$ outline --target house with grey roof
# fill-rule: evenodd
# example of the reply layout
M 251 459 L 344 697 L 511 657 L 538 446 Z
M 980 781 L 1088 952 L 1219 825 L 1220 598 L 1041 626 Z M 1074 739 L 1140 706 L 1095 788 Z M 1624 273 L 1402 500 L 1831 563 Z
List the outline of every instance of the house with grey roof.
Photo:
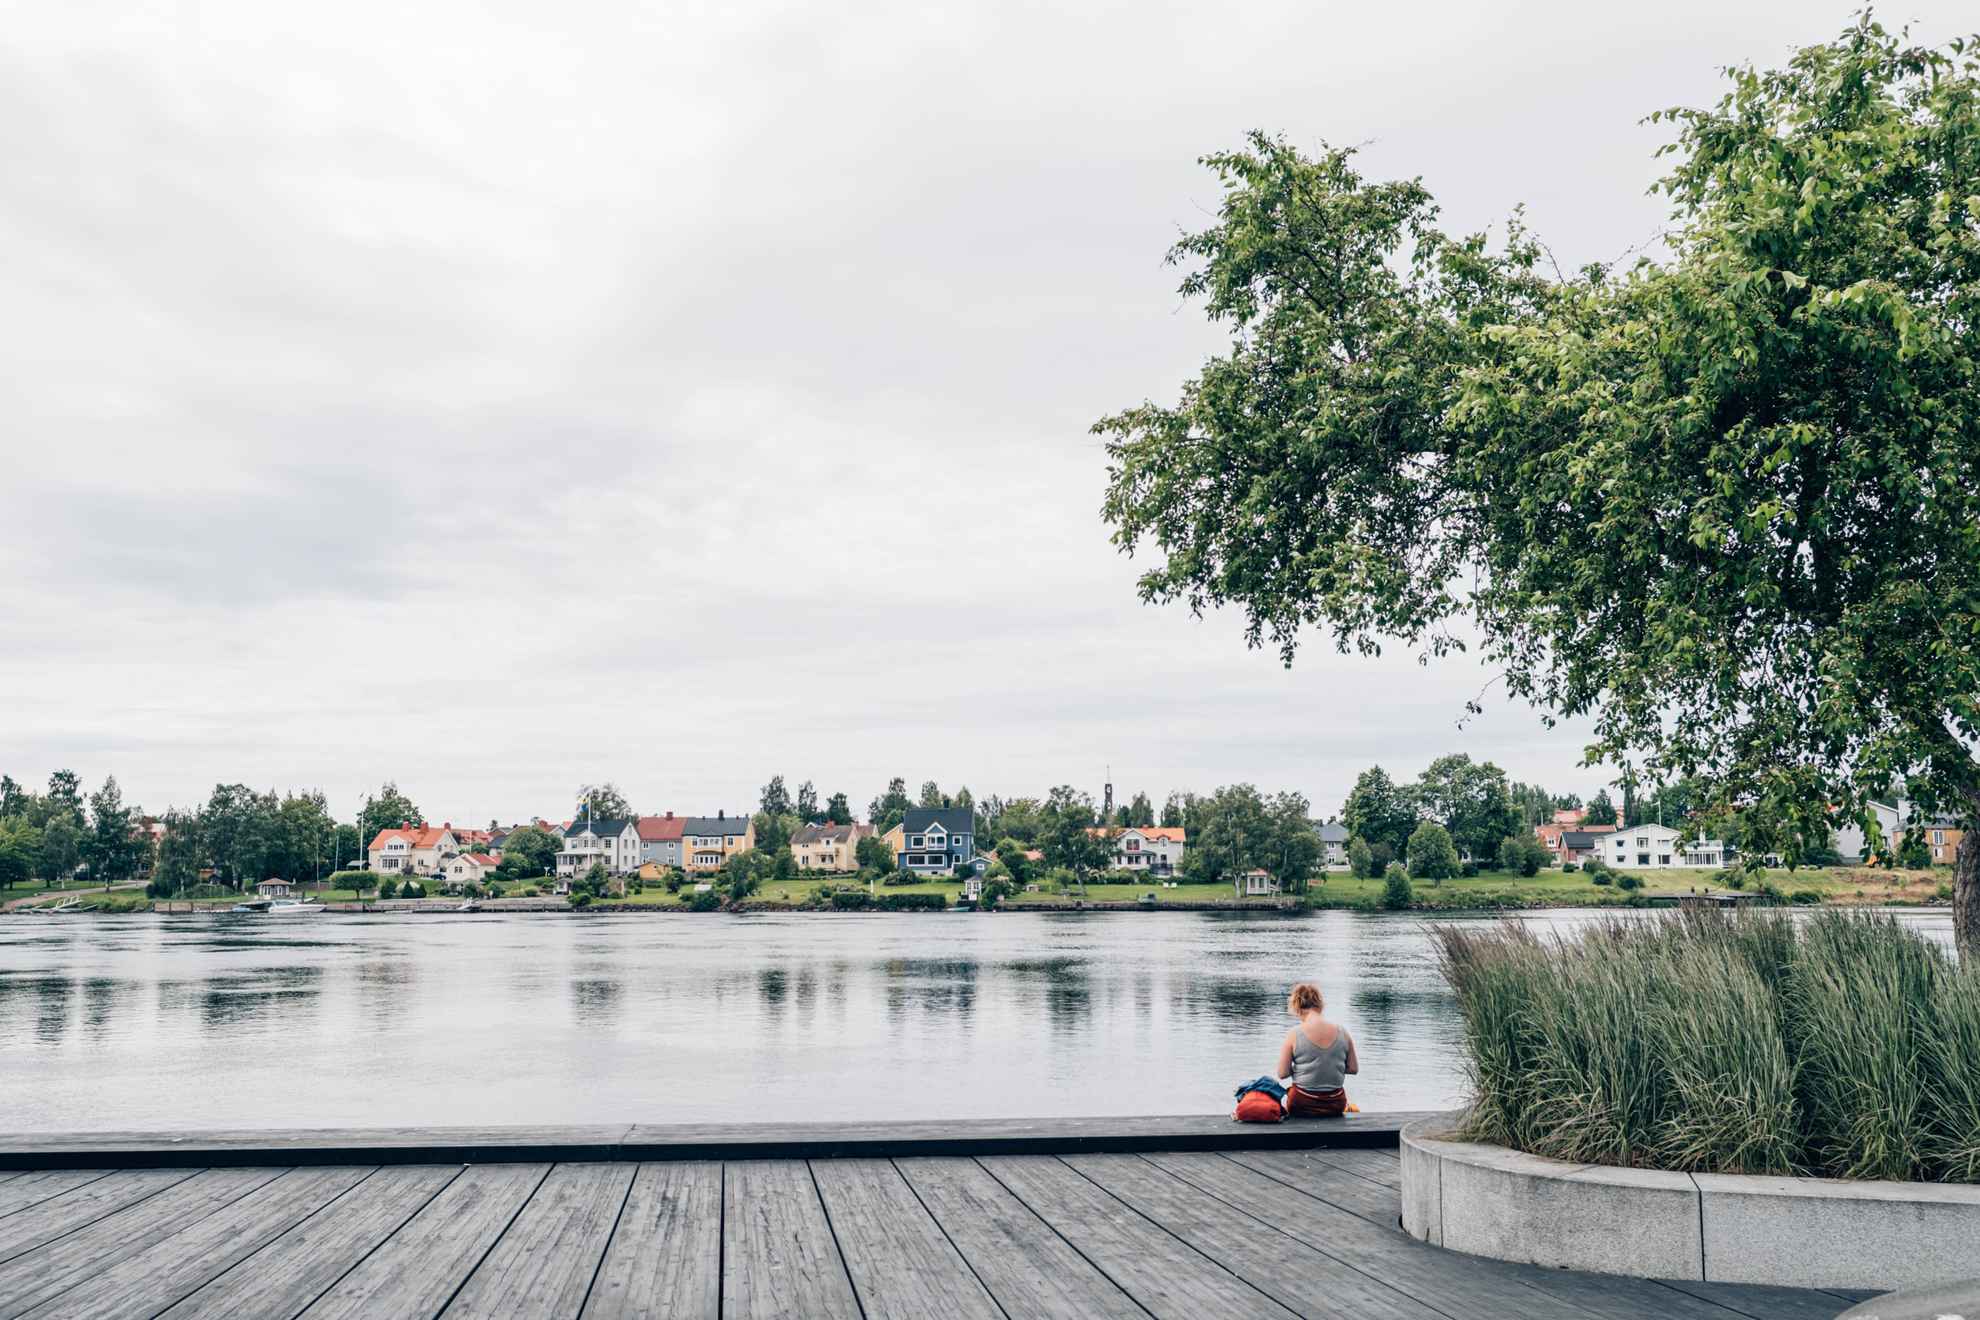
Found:
M 1349 835 L 1347 828 L 1339 823 L 1324 823 L 1316 827 L 1321 846 L 1320 864 L 1327 869 L 1346 869 L 1348 865 L 1347 850 Z
M 974 836 L 974 813 L 970 807 L 955 808 L 910 808 L 901 822 L 887 837 L 895 845 L 897 865 L 902 869 L 927 875 L 952 875 L 962 870 L 978 869 Z

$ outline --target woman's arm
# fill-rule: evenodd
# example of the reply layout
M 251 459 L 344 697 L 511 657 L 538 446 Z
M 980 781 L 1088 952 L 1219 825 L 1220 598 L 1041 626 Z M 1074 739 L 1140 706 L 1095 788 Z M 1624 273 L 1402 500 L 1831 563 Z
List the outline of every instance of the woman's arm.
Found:
M 1281 1079 L 1291 1077 L 1293 1069 L 1293 1038 L 1290 1031 L 1283 1042 L 1279 1055 L 1275 1076 Z
M 1358 1074 L 1359 1068 L 1358 1053 L 1352 1036 L 1347 1034 L 1348 1046 L 1345 1068 L 1345 1072 L 1350 1075 Z M 1347 1035 L 1344 1028 L 1342 1033 Z

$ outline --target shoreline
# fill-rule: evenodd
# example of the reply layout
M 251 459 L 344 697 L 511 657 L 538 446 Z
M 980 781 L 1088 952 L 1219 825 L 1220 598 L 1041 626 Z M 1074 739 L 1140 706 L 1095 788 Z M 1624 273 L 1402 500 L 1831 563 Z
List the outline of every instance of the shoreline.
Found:
M 957 906 L 921 911 L 871 908 L 848 912 L 822 906 L 756 900 L 699 913 L 685 905 L 607 900 L 576 907 L 560 899 L 483 899 L 473 912 L 462 912 L 457 899 L 341 901 L 315 905 L 326 915 L 485 915 L 528 914 L 694 916 L 785 914 L 842 916 L 868 914 L 900 916 L 1115 913 L 1222 913 L 1284 916 L 1344 912 L 1366 915 L 1430 918 L 1442 916 L 1497 915 L 1520 912 L 1664 910 L 1661 905 L 1545 900 L 1472 904 L 1418 905 L 1394 910 L 1357 904 L 1306 904 L 1299 902 L 1172 900 L 1154 903 L 1115 899 L 1033 901 L 982 909 Z M 106 910 L 90 908 L 60 914 L 66 916 L 197 915 L 266 915 L 233 912 L 231 901 L 152 900 L 144 905 Z M 1886 898 L 1858 901 L 1837 898 L 1818 906 L 1896 909 L 1923 912 L 1950 912 L 1950 903 Z M 4 917 L 50 915 L 24 905 L 1 913 Z

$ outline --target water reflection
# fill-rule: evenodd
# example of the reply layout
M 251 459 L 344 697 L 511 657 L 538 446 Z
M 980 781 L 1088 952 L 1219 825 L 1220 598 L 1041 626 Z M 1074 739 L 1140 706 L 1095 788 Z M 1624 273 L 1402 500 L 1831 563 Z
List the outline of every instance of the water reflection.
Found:
M 1098 1082 L 1136 1077 L 1135 1107 L 1156 1114 L 1225 1110 L 1231 1086 L 1268 1065 L 1287 1026 L 1283 997 L 1294 980 L 1318 980 L 1334 1014 L 1354 1032 L 1365 1064 L 1354 1094 L 1364 1109 L 1437 1107 L 1457 1099 L 1456 1017 L 1422 922 L 1351 914 L 1238 917 L 1138 913 L 929 921 L 883 915 L 688 920 L 638 916 L 323 917 L 304 930 L 231 918 L 143 916 L 48 926 L 0 922 L 0 1057 L 12 1121 L 26 1130 L 146 1126 L 166 1113 L 272 1126 L 491 1121 L 530 1123 L 717 1121 L 735 1119 L 944 1118 L 1095 1113 Z M 1534 919 L 1568 929 L 1572 913 Z

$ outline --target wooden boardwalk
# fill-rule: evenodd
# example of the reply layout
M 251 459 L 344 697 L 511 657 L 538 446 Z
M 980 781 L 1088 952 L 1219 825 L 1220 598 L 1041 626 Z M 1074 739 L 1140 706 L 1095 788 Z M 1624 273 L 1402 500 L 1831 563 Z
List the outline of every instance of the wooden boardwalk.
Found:
M 1542 1270 L 1467 1257 L 1419 1244 L 1399 1232 L 1399 1165 L 1393 1148 L 1281 1147 L 1164 1152 L 763 1158 L 537 1161 L 67 1168 L 0 1172 L 0 1320 L 9 1317 L 707 1317 L 895 1318 L 1170 1317 L 1367 1317 L 1400 1320 L 1501 1316 L 1553 1320 L 1829 1320 L 1863 1294 L 1656 1282 Z

